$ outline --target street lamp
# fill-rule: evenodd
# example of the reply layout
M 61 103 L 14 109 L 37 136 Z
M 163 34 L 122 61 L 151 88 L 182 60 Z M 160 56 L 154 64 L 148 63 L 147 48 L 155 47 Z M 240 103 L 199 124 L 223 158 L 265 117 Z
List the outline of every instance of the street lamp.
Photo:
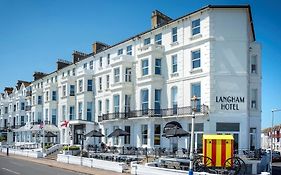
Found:
M 193 171 L 194 151 L 193 153 L 194 149 L 194 127 L 195 117 L 195 113 L 197 110 L 197 104 L 198 98 L 195 96 L 194 95 L 191 99 L 191 100 L 193 103 L 192 114 L 192 118 L 191 133 L 191 140 L 190 144 L 191 142 L 190 151 L 190 160 L 189 171 L 189 175 L 193 175 Z
M 270 161 L 270 172 L 272 175 L 272 159 L 273 145 L 273 132 L 274 118 L 274 113 L 276 112 L 280 112 L 281 110 L 281 109 L 272 109 L 272 120 L 271 135 L 271 146 Z

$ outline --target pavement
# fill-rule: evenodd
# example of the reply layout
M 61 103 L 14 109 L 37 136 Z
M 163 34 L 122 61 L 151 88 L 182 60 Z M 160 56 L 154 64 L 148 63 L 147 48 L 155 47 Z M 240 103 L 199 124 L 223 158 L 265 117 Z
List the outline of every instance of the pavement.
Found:
M 33 158 L 14 155 L 12 155 L 6 156 L 6 154 L 0 153 L 0 175 L 54 175 L 82 175 L 86 174 L 93 175 L 123 175 L 127 173 L 119 173 L 111 171 L 103 170 L 95 168 L 86 167 L 77 165 L 61 163 L 54 160 L 52 160 L 41 158 Z

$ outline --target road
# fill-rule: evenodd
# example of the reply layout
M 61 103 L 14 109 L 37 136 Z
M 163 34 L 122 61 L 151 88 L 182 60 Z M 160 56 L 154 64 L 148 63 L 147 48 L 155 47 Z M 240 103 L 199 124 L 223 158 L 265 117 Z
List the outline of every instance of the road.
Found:
M 83 175 L 82 173 L 78 173 L 57 168 L 31 162 L 17 159 L 9 157 L 5 157 L 0 155 L 0 175 Z
M 273 170 L 272 174 L 275 175 L 280 175 L 281 173 L 281 162 L 274 162 L 273 165 L 272 170 Z

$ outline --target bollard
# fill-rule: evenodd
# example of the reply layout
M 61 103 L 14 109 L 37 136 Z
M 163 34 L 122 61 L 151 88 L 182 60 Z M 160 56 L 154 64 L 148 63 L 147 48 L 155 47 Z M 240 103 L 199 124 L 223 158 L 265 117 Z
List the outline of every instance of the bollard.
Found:
M 7 156 L 9 156 L 9 147 L 7 147 Z

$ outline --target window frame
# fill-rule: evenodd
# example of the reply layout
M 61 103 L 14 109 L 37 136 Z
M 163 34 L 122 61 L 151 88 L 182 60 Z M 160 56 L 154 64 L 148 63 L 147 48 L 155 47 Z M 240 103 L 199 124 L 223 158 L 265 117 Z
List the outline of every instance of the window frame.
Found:
M 191 52 L 191 63 L 192 69 L 200 69 L 201 67 L 201 49 L 197 49 L 192 51 Z M 196 67 L 195 64 L 195 62 L 199 61 L 197 62 L 199 62 L 199 66 Z M 196 57 L 197 54 L 195 53 L 199 52 L 199 57 Z
M 147 76 L 149 73 L 149 60 L 147 59 L 142 59 L 141 61 L 142 75 L 143 76 Z M 147 62 L 147 65 L 144 65 L 145 62 Z
M 192 36 L 195 36 L 201 33 L 201 21 L 199 17 L 198 19 L 192 20 L 191 23 L 191 30 Z M 199 24 L 197 23 L 199 20 Z

